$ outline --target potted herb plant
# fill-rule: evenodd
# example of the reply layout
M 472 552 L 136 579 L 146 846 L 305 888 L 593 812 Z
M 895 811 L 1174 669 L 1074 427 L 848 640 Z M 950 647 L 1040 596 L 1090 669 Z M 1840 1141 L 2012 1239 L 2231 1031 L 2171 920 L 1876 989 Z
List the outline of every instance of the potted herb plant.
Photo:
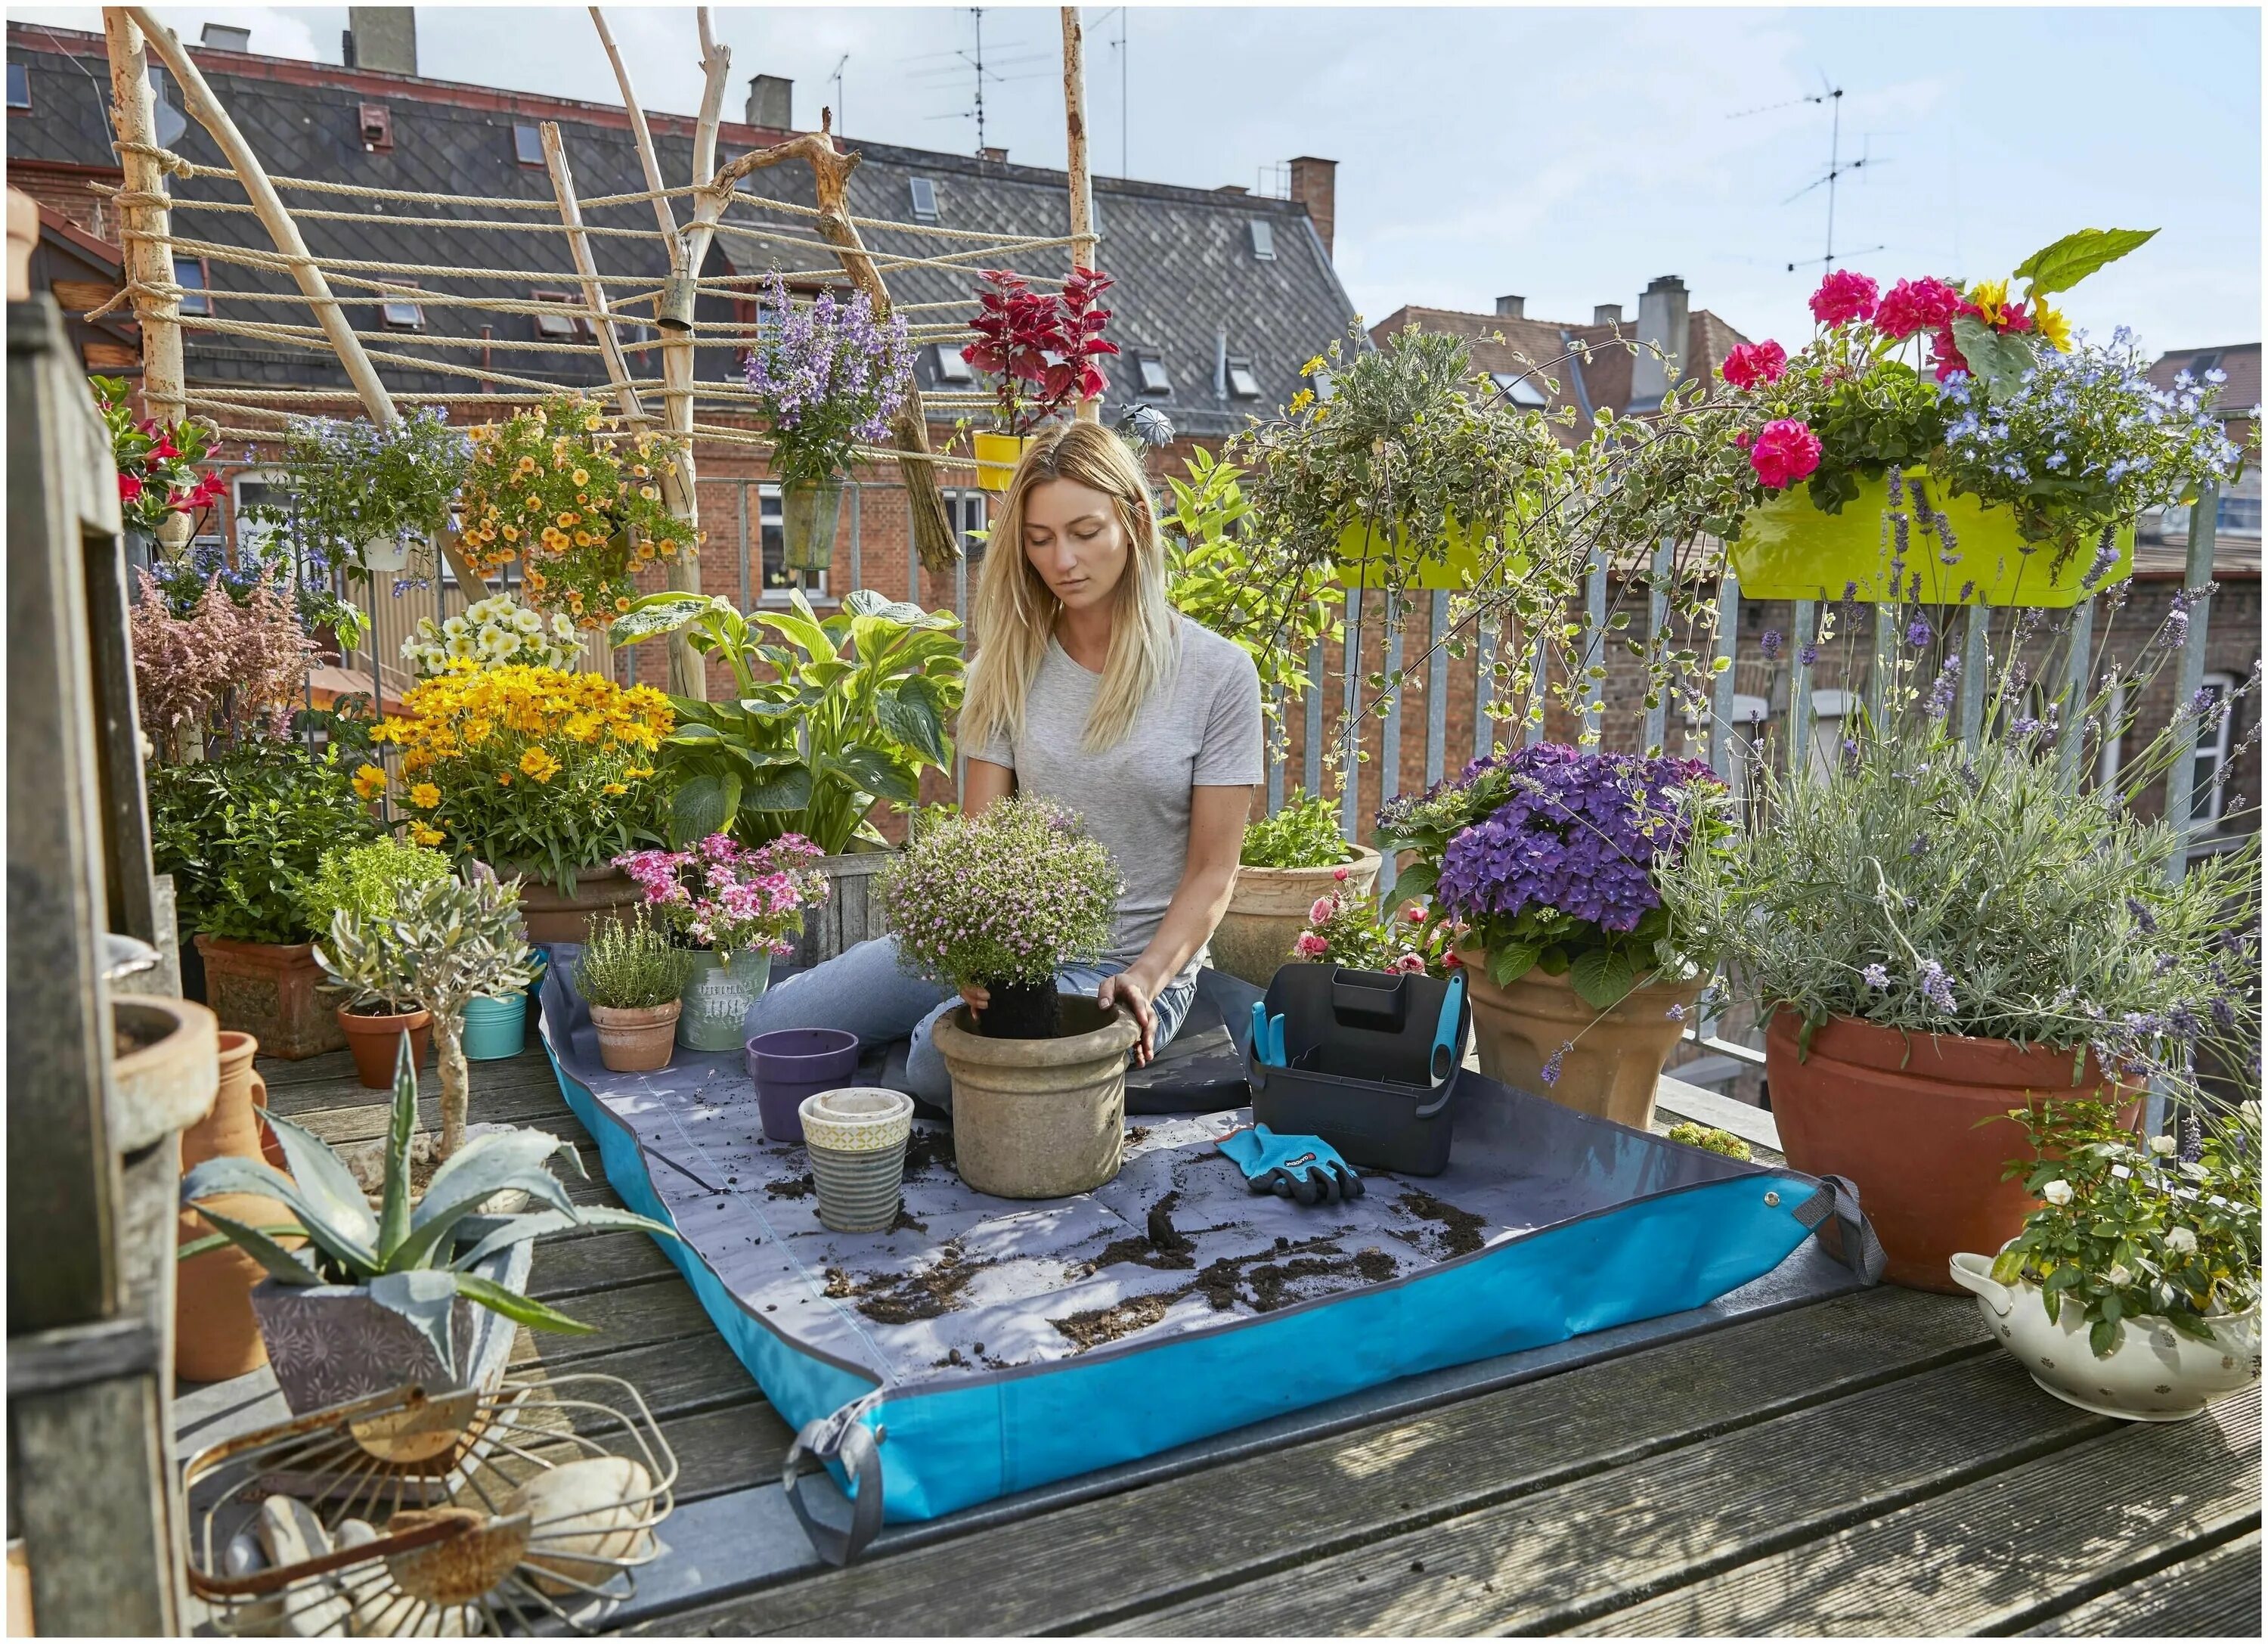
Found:
M 1342 890 L 1351 903 L 1368 899 L 1380 874 L 1380 854 L 1373 849 L 1350 844 L 1342 837 L 1336 803 L 1323 797 L 1301 795 L 1287 802 L 1277 814 L 1246 828 L 1236 880 L 1228 907 L 1211 941 L 1212 967 L 1263 987 L 1291 954 L 1295 939 L 1310 925 L 1310 913 L 1321 899 Z
M 766 988 L 772 959 L 792 953 L 808 906 L 823 903 L 830 889 L 826 877 L 813 866 L 822 852 L 806 839 L 792 833 L 753 850 L 737 845 L 728 834 L 718 831 L 684 851 L 645 851 L 618 857 L 615 863 L 639 886 L 648 910 L 659 915 L 692 950 L 694 964 L 681 995 L 683 1007 L 676 1026 L 679 1044 L 701 1051 L 741 1051 L 747 1041 L 743 1023 L 748 1008 Z
M 933 1041 L 952 1074 L 958 1169 L 976 1191 L 1012 1198 L 1046 1198 L 1087 1191 L 1115 1176 L 1121 1156 L 1126 1055 L 1139 1034 L 1123 1008 L 1107 1012 L 1092 998 L 1057 992 L 1057 972 L 1094 960 L 1108 947 L 1122 878 L 1107 848 L 1084 833 L 1074 815 L 1037 800 L 1012 796 L 978 815 L 927 822 L 880 878 L 879 891 L 903 968 L 949 988 L 983 987 L 989 999 L 980 1012 L 961 1006 L 933 1027 Z
M 2117 1111 L 2097 1102 L 2050 1102 L 2008 1115 L 2025 1132 L 2032 1155 L 2007 1166 L 2037 1205 L 1999 1256 L 1963 1252 L 1951 1257 L 1953 1279 L 1977 1295 L 1988 1326 L 2044 1390 L 2086 1411 L 2126 1419 L 2175 1422 L 2200 1414 L 2209 1402 L 2260 1380 L 2260 1110 L 2257 1100 L 2199 1122 L 2192 1152 L 2161 1136 L 2145 1148 Z
M 194 534 L 195 514 L 223 495 L 227 488 L 218 474 L 200 468 L 209 453 L 211 438 L 206 424 L 185 420 L 168 426 L 132 415 L 129 385 L 124 379 L 91 377 L 90 387 L 110 437 L 130 566 L 144 570 L 178 554 Z
M 1396 881 L 1397 895 L 1433 894 L 1433 919 L 1455 924 L 1458 957 L 1467 968 L 1483 1073 L 1639 1130 L 1650 1124 L 1660 1073 L 1705 982 L 1698 953 L 1673 942 L 1657 882 L 1661 865 L 1712 851 L 1731 825 L 1721 814 L 1724 786 L 1705 766 L 1691 760 L 1590 752 L 1543 742 L 1475 763 L 1454 783 L 1387 807 L 1378 819 L 1381 848 L 1413 851 L 1417 859 Z
M 284 478 L 293 498 L 294 534 L 363 579 L 415 569 L 419 575 L 432 574 L 436 546 L 468 468 L 472 446 L 465 431 L 450 426 L 445 409 L 426 406 L 384 429 L 365 419 L 295 418 L 284 447 Z
M 537 1130 L 482 1133 L 437 1170 L 421 1195 L 412 1192 L 411 1151 L 418 1126 L 416 1073 L 404 1049 L 396 1065 L 379 1207 L 373 1212 L 348 1166 L 318 1137 L 284 1117 L 270 1117 L 289 1167 L 288 1174 L 254 1159 L 222 1155 L 198 1164 L 183 1181 L 180 1198 L 217 1231 L 180 1248 L 182 1261 L 229 1244 L 255 1258 L 270 1277 L 251 1293 L 269 1360 L 291 1410 L 299 1414 L 416 1381 L 436 1391 L 502 1375 L 516 1325 L 584 1334 L 592 1329 L 524 1294 L 532 1241 L 573 1227 L 628 1228 L 674 1238 L 671 1227 L 623 1210 L 577 1206 L 545 1162 L 555 1155 L 582 1173 L 573 1146 Z M 280 1204 L 287 1219 L 261 1227 L 234 1220 L 217 1206 L 237 1194 Z M 492 1197 L 515 1191 L 544 1206 L 530 1213 L 499 1217 L 479 1214 Z
M 447 847 L 526 881 L 520 897 L 530 940 L 581 941 L 595 913 L 635 901 L 637 888 L 611 863 L 614 857 L 660 837 L 660 790 L 652 783 L 658 751 L 675 726 L 669 699 L 650 687 L 621 687 L 602 675 L 517 665 L 486 668 L 456 660 L 449 672 L 412 686 L 404 697 L 405 715 L 387 718 L 376 735 L 400 750 L 400 785 L 414 843 Z M 371 766 L 381 788 L 386 773 Z
M 394 910 L 372 914 L 349 905 L 335 913 L 326 943 L 315 955 L 328 975 L 361 998 L 420 1001 L 430 1013 L 441 1078 L 441 1126 L 434 1157 L 446 1161 L 464 1146 L 470 1088 L 462 1044 L 463 1014 L 469 999 L 526 988 L 532 976 L 530 952 L 523 937 L 517 886 L 477 874 L 468 881 L 449 876 L 398 884 Z
M 1108 380 L 1097 361 L 1120 350 L 1101 335 L 1112 313 L 1098 302 L 1114 281 L 1101 271 L 1076 268 L 1058 292 L 1036 291 L 1024 276 L 1005 269 L 982 273 L 977 311 L 969 322 L 979 340 L 962 348 L 962 358 L 991 381 L 996 427 L 974 434 L 979 485 L 990 490 L 1005 491 L 1035 430 L 1073 403 L 1101 398 Z
M 1969 284 L 1933 277 L 1898 281 L 1887 292 L 1857 269 L 1834 269 L 1810 299 L 1818 331 L 1793 358 L 1773 341 L 1736 348 L 1721 369 L 1738 416 L 1732 437 L 1748 452 L 1755 505 L 1727 527 L 1744 594 L 1765 598 L 1857 597 L 1867 601 L 2070 607 L 2130 571 L 2135 517 L 2146 508 L 2193 497 L 2201 480 L 2233 474 L 2241 454 L 2226 438 L 2213 382 L 2154 387 L 2130 333 L 2121 328 L 2108 345 L 2089 343 L 2048 300 L 2148 241 L 2156 231 L 2080 230 L 2026 259 L 2011 278 Z
M 490 573 L 519 558 L 528 600 L 541 612 L 565 615 L 579 629 L 595 629 L 629 608 L 636 593 L 632 579 L 643 565 L 695 555 L 701 534 L 671 513 L 667 492 L 684 484 L 681 448 L 675 440 L 646 428 L 628 429 L 591 401 L 563 394 L 497 424 L 475 431 L 471 466 L 460 499 L 460 545 L 476 568 Z
M 387 838 L 325 854 L 315 874 L 296 888 L 300 912 L 309 929 L 328 932 L 341 911 L 350 911 L 364 922 L 384 922 L 398 914 L 404 891 L 451 876 L 449 860 L 438 851 Z M 432 1014 L 417 999 L 406 975 L 392 969 L 379 969 L 359 980 L 364 986 L 338 1007 L 339 1021 L 364 1088 L 388 1089 L 400 1036 L 410 1034 L 414 1062 L 422 1064 L 431 1045 Z
M 672 943 L 666 933 L 636 912 L 628 920 L 612 917 L 595 925 L 578 960 L 574 983 L 591 1013 L 603 1065 L 615 1072 L 650 1072 L 668 1066 L 681 1006 L 681 998 L 695 968 L 692 953 Z
M 815 866 L 833 887 L 806 924 L 796 962 L 808 967 L 882 933 L 879 902 L 865 889 L 887 859 L 885 838 L 871 815 L 879 804 L 909 811 L 917 802 L 922 775 L 952 767 L 948 725 L 962 697 L 964 666 L 957 618 L 860 589 L 846 594 L 840 610 L 821 620 L 798 589 L 788 609 L 740 614 L 725 599 L 684 593 L 650 594 L 611 630 L 614 644 L 625 645 L 684 629 L 696 652 L 724 660 L 733 675 L 733 695 L 717 703 L 671 697 L 678 723 L 658 759 L 667 797 L 667 837 L 679 849 L 720 829 L 753 846 L 793 833 L 813 841 L 825 853 Z
M 902 318 L 878 321 L 869 295 L 861 290 L 842 303 L 827 290 L 806 306 L 793 304 L 779 274 L 773 272 L 762 302 L 778 322 L 748 353 L 744 372 L 755 410 L 764 421 L 773 443 L 772 467 L 781 483 L 784 565 L 792 571 L 825 571 L 833 558 L 844 478 L 858 448 L 884 442 L 892 419 L 913 390 L 910 346 Z
M 423 616 L 401 646 L 401 658 L 416 680 L 425 680 L 448 673 L 452 664 L 461 660 L 482 667 L 521 667 L 572 670 L 583 655 L 581 638 L 571 621 L 556 613 L 548 619 L 515 601 L 509 593 L 500 593 L 472 603 L 461 613 L 439 621 Z

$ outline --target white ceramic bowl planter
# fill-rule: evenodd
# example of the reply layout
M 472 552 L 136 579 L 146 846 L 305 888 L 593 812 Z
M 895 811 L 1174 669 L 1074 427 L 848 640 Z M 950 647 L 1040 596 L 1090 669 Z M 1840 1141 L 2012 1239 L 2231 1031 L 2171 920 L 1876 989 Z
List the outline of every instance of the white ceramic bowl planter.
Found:
M 2161 1316 L 2127 1318 L 2121 1343 L 2108 1357 L 2095 1357 L 2080 1308 L 2066 1307 L 2059 1320 L 2051 1323 L 2036 1284 L 2004 1286 L 1990 1278 L 1991 1257 L 1964 1252 L 1950 1258 L 1954 1282 L 1975 1294 L 1988 1326 L 2044 1390 L 2073 1405 L 2111 1418 L 2161 1422 L 2185 1420 L 2201 1413 L 2208 1403 L 2260 1381 L 2262 1362 L 2259 1308 L 2213 1321 L 2213 1341 L 2206 1342 L 2181 1333 Z
M 899 1211 L 904 1158 L 913 1110 L 912 1099 L 897 1090 L 853 1087 L 820 1093 L 805 1099 L 798 1110 L 816 1183 L 820 1220 L 830 1230 L 842 1233 L 880 1232 L 894 1225 Z
M 952 1073 L 956 1167 L 965 1183 L 981 1193 L 1020 1199 L 1052 1198 L 1091 1191 L 1115 1178 L 1122 1162 L 1126 1060 L 1140 1033 L 1123 1006 L 1105 1010 L 1092 998 L 1066 995 L 1060 999 L 1063 1036 L 1046 1039 L 993 1038 L 973 1032 L 966 1006 L 957 1007 L 934 1024 L 932 1042 Z

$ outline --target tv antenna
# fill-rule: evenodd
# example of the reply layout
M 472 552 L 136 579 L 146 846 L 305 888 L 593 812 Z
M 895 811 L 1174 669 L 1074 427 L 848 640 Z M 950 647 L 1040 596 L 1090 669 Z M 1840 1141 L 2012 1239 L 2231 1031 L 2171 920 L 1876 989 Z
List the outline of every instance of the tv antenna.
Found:
M 845 52 L 839 59 L 828 80 L 835 88 L 834 107 L 837 129 L 847 129 L 847 119 L 844 107 L 843 82 L 844 72 L 850 54 Z
M 1001 84 L 1037 77 L 1042 70 L 1031 65 L 1055 63 L 1053 55 L 1035 52 L 1015 53 L 987 62 L 984 50 L 982 22 L 983 7 L 969 8 L 974 27 L 973 48 L 924 55 L 928 58 L 949 58 L 953 61 L 915 70 L 908 77 L 917 79 L 958 75 L 974 70 L 974 100 L 970 109 L 929 117 L 932 119 L 973 119 L 976 122 L 979 154 L 988 146 L 984 95 L 986 81 Z M 1029 71 L 1005 75 L 998 70 L 1005 66 Z
M 1828 83 L 1822 73 L 1822 92 L 1736 113 L 1727 118 L 1739 119 L 1782 109 L 1808 105 L 1828 107 L 1830 112 L 1830 149 L 1826 170 L 1782 203 L 1788 205 L 1822 187 L 1828 191 L 1824 254 L 1820 258 L 1791 260 L 1785 267 L 1790 273 L 1802 267 L 1819 266 L 1830 272 L 1839 260 L 1835 245 L 1835 221 L 1837 188 L 1841 179 L 1883 163 L 1879 158 L 1871 156 L 1871 137 L 1863 144 L 1861 155 L 1847 163 L 1841 160 L 1839 142 L 1840 108 L 1845 89 Z M 1857 255 L 1885 248 L 1876 244 L 1849 254 Z

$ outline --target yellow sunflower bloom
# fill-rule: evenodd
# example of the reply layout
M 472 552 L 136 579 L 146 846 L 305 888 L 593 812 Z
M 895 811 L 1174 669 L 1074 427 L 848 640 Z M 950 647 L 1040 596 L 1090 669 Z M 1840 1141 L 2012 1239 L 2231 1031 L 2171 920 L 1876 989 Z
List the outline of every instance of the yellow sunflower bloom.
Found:
M 412 842 L 419 845 L 431 847 L 442 844 L 447 836 L 442 829 L 420 822 L 412 823 L 409 831 Z
M 2059 352 L 2069 353 L 2072 344 L 2072 332 L 2068 319 L 2063 313 L 2051 307 L 2045 300 L 2035 301 L 2034 313 L 2038 335 L 2047 345 Z

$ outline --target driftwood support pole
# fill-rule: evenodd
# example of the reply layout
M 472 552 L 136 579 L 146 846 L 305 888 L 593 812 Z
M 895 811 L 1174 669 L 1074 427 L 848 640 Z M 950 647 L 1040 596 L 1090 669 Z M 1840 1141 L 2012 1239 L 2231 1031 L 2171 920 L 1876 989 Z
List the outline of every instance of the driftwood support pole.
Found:
M 1093 227 L 1093 201 L 1084 92 L 1083 33 L 1078 7 L 1061 7 L 1063 88 L 1067 129 L 1067 169 L 1072 269 L 1090 269 L 1094 266 L 1096 238 Z M 1080 421 L 1100 422 L 1101 402 L 1081 398 L 1077 404 L 1076 417 Z
M 144 395 L 152 417 L 162 422 L 179 422 L 186 411 L 183 358 L 170 235 L 170 213 L 163 205 L 140 204 L 125 207 L 123 223 L 126 271 L 134 289 L 132 300 L 142 338 Z M 108 53 L 114 128 L 123 149 L 121 157 L 126 189 L 145 200 L 166 193 L 165 172 L 153 154 L 141 151 L 156 147 L 153 97 L 141 28 L 120 8 L 104 8 L 103 18 Z
M 634 423 L 645 423 L 649 417 L 630 380 L 607 298 L 591 252 L 557 122 L 546 121 L 539 128 L 547 166 L 586 305 L 598 317 L 594 323 L 607 372 L 623 417 Z
M 392 429 L 401 419 L 389 394 L 262 166 L 176 35 L 158 22 L 148 7 L 122 8 L 181 86 L 185 112 L 206 130 L 218 146 L 279 253 L 291 262 L 292 276 L 345 370 L 369 417 L 380 429 Z M 441 545 L 469 601 L 486 597 L 486 581 L 464 556 L 453 533 L 445 532 Z

